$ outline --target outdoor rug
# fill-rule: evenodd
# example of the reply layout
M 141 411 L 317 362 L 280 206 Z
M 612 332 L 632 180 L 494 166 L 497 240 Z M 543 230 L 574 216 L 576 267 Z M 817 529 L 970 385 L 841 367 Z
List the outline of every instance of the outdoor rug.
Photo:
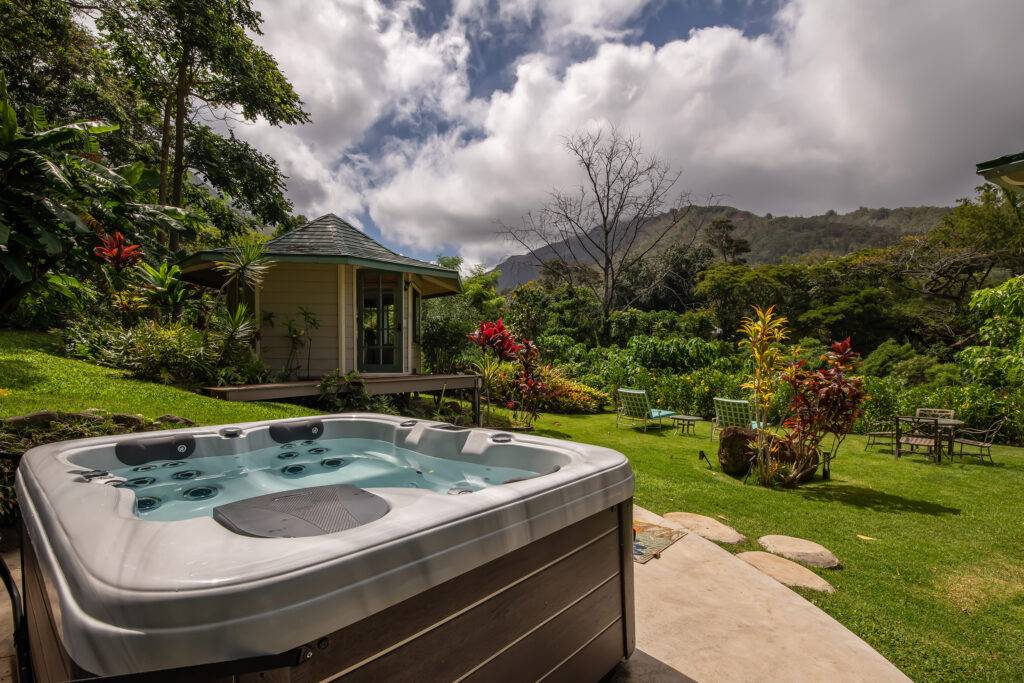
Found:
M 634 520 L 633 527 L 634 538 L 633 549 L 633 555 L 634 561 L 643 564 L 654 558 L 659 557 L 662 552 L 682 537 L 686 535 L 685 531 Z

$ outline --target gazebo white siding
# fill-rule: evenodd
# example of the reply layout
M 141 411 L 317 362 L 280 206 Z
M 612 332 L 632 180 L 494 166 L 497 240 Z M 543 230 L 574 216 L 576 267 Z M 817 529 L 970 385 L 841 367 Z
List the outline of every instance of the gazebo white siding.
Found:
M 303 306 L 313 312 L 319 319 L 320 327 L 309 334 L 310 347 L 304 346 L 297 355 L 296 364 L 300 369 L 297 374 L 301 377 L 306 375 L 307 354 L 309 354 L 309 376 L 318 377 L 339 368 L 339 300 L 350 308 L 349 322 L 354 319 L 352 296 L 339 298 L 339 266 L 334 264 L 285 263 L 274 264 L 265 277 L 258 299 L 261 320 L 260 333 L 260 352 L 265 362 L 275 370 L 283 370 L 289 357 L 290 344 L 285 323 L 290 318 L 301 327 L 303 323 L 299 307 Z M 263 314 L 273 313 L 273 327 L 263 320 Z M 354 353 L 349 352 L 348 358 L 354 358 Z

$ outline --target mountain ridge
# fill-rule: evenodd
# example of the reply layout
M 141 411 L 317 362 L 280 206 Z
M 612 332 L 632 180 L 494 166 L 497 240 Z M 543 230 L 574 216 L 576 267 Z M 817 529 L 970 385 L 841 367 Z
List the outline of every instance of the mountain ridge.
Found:
M 657 248 L 661 248 L 681 239 L 689 239 L 693 230 L 717 218 L 727 218 L 737 226 L 734 236 L 748 240 L 752 249 L 746 258 L 750 264 L 771 264 L 814 253 L 841 255 L 867 248 L 889 246 L 906 235 L 925 232 L 938 223 L 951 207 L 924 206 L 889 208 L 862 208 L 843 214 L 832 211 L 811 217 L 760 215 L 730 206 L 692 207 L 683 222 L 663 238 Z M 506 291 L 538 277 L 537 259 L 529 253 L 510 255 L 494 267 L 501 273 L 498 283 L 499 290 Z M 543 261 L 568 252 L 567 242 L 536 250 Z M 653 240 L 669 214 L 663 214 L 652 219 L 644 228 L 644 234 Z M 702 242 L 703 235 L 698 233 L 697 242 Z

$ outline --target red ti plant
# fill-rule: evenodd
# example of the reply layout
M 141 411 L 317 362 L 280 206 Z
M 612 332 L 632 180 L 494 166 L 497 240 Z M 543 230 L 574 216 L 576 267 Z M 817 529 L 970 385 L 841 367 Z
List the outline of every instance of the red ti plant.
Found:
M 485 321 L 481 323 L 477 330 L 467 336 L 470 341 L 484 349 L 491 348 L 501 361 L 514 361 L 523 347 L 517 342 L 512 334 L 503 324 L 503 319 L 499 318 L 496 322 Z
M 94 247 L 95 255 L 110 265 L 115 271 L 119 272 L 137 263 L 143 256 L 140 245 L 128 244 L 125 237 L 119 230 L 112 235 L 106 234 L 100 235 L 101 245 Z
M 822 459 L 822 479 L 830 479 L 830 464 L 847 434 L 861 413 L 861 407 L 866 395 L 861 378 L 851 376 L 860 356 L 853 351 L 850 337 L 832 344 L 828 352 L 821 357 L 825 364 L 819 369 L 811 371 L 804 360 L 789 365 L 783 374 L 783 379 L 793 390 L 794 394 L 789 404 L 790 416 L 783 422 L 787 432 L 784 440 L 794 456 L 792 469 L 785 478 L 787 483 L 794 484 L 816 467 L 819 453 Z M 821 447 L 827 437 L 832 437 L 827 448 Z
M 517 340 L 499 318 L 496 322 L 484 321 L 476 331 L 468 335 L 469 340 L 483 349 L 491 349 L 501 361 L 518 363 L 516 382 L 517 400 L 507 402 L 506 406 L 513 411 L 513 418 L 522 422 L 529 428 L 538 416 L 538 406 L 545 393 L 545 386 L 537 371 L 537 363 L 540 353 L 533 341 L 526 339 Z

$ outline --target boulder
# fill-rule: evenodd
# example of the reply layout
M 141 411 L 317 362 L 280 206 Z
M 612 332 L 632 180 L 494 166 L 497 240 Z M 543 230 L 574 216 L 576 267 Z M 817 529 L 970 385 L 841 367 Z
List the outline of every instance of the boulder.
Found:
M 124 413 L 113 413 L 108 416 L 109 420 L 120 426 L 126 427 L 134 430 L 141 429 L 148 426 L 148 420 L 144 417 L 140 415 Z
M 746 537 L 731 527 L 713 518 L 693 513 L 681 512 L 670 512 L 665 514 L 664 518 L 706 539 L 722 543 L 738 544 L 746 541 Z
M 61 419 L 60 413 L 53 411 L 38 411 L 29 414 L 9 417 L 4 420 L 5 425 L 11 428 L 17 429 L 29 427 L 44 427 L 49 425 L 53 422 Z
M 835 590 L 831 584 L 807 568 L 789 560 L 763 551 L 740 552 L 736 556 L 770 577 L 790 587 L 797 587 L 834 594 Z
M 731 476 L 741 477 L 747 474 L 754 451 L 750 443 L 756 436 L 754 430 L 741 427 L 727 427 L 721 430 L 718 453 L 718 460 L 723 472 Z
M 154 422 L 160 423 L 181 425 L 184 426 L 194 426 L 196 422 L 173 414 L 165 414 L 155 418 Z
M 741 427 L 726 427 L 721 431 L 718 455 L 719 462 L 723 472 L 732 476 L 745 476 L 756 453 L 754 442 L 756 438 L 756 432 L 752 429 Z M 795 462 L 796 457 L 788 443 L 774 435 L 769 434 L 768 438 L 772 448 L 773 456 L 780 464 L 787 464 Z M 812 478 L 818 466 L 819 459 L 816 453 L 813 460 L 813 467 L 804 473 L 796 483 L 804 483 Z
M 101 415 L 95 412 L 85 411 L 80 412 L 72 412 L 63 414 L 61 419 L 73 419 L 84 420 L 95 423 L 99 423 L 103 422 L 105 418 Z
M 767 535 L 758 539 L 758 543 L 764 548 L 771 553 L 812 566 L 834 569 L 841 566 L 840 561 L 831 551 L 817 543 L 804 539 L 782 535 Z

